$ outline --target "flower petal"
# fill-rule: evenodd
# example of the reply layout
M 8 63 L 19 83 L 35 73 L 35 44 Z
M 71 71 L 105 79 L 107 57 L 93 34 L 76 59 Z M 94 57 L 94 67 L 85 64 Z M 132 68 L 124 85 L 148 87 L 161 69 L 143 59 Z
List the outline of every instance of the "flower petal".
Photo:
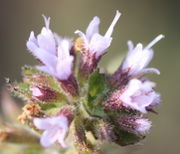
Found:
M 59 116 L 51 117 L 50 124 L 59 128 L 60 129 L 67 130 L 68 128 L 68 121 L 67 117 L 60 115 Z
M 57 128 L 54 128 L 44 131 L 44 133 L 42 134 L 40 142 L 42 146 L 47 147 L 48 147 L 57 141 L 59 136 L 58 133 L 58 129 Z
M 140 73 L 142 69 L 146 67 L 150 62 L 152 60 L 153 56 L 154 53 L 152 49 L 147 50 L 143 50 L 143 45 L 141 43 L 137 44 L 137 46 L 132 50 L 133 45 L 132 44 L 131 42 L 128 42 L 129 50 L 127 55 L 123 63 L 122 68 L 124 70 L 128 69 L 129 68 L 130 68 L 129 75 L 136 75 Z
M 139 65 L 139 70 L 143 69 L 144 68 L 149 64 L 153 57 L 154 53 L 155 52 L 151 49 L 147 50 L 142 50 L 142 52 L 141 59 L 139 59 L 139 63 L 137 62 Z
M 40 48 L 37 48 L 34 53 L 34 57 L 35 56 L 43 62 L 48 68 L 52 68 L 52 70 L 55 66 L 57 62 L 57 57 L 51 54 Z
M 139 62 L 139 58 L 143 57 L 141 56 L 142 52 L 142 48 L 143 48 L 142 44 L 139 44 L 136 46 L 137 47 L 132 50 L 129 50 L 125 59 L 122 66 L 122 69 L 125 70 L 129 68 L 131 68 L 131 72 L 134 71 L 136 71 L 136 66 Z M 132 45 L 130 45 L 129 48 L 131 49 L 132 47 Z
M 27 47 L 30 52 L 34 55 L 37 54 L 35 52 L 38 47 L 35 43 L 31 41 L 27 41 L 26 44 Z
M 136 131 L 140 132 L 142 135 L 146 134 L 150 129 L 152 125 L 152 122 L 147 119 L 143 118 L 139 119 L 137 119 L 136 122 L 137 123 L 136 127 Z
M 63 60 L 59 61 L 58 62 L 56 66 L 56 75 L 58 79 L 63 80 L 67 80 L 68 78 L 72 73 L 73 59 L 74 59 L 73 56 L 71 56 Z
M 158 75 L 160 75 L 160 71 L 158 69 L 154 68 L 144 68 L 146 69 L 142 69 L 139 73 L 139 74 L 143 74 L 142 75 L 146 73 L 154 73 Z
M 65 140 L 66 135 L 67 131 L 68 130 L 62 130 L 64 131 L 60 132 L 62 134 L 58 135 L 59 137 L 58 136 L 58 141 L 63 148 L 67 148 L 67 145 L 64 140 Z
M 91 53 L 92 54 L 96 53 L 96 58 L 97 58 L 102 55 L 103 55 L 106 49 L 110 46 L 112 39 L 113 38 L 107 38 L 103 36 L 99 35 L 101 34 L 95 33 L 97 34 L 94 34 L 91 40 L 90 45 L 89 44 L 90 49 L 89 49 Z
M 38 46 L 37 41 L 36 39 L 33 31 L 31 31 L 30 36 L 28 41 L 30 41 L 36 44 L 36 46 L 37 44 Z
M 99 33 L 99 28 L 100 20 L 97 16 L 95 17 L 94 17 L 92 21 L 90 23 L 86 31 L 86 36 L 88 40 L 90 40 L 92 36 L 96 33 Z
M 129 81 L 131 82 L 128 83 L 128 86 L 124 93 L 128 96 L 130 97 L 131 96 L 139 89 L 141 88 L 141 81 L 137 79 L 133 79 Z
M 50 129 L 48 128 L 52 125 L 50 123 L 51 119 L 49 118 L 34 118 L 33 122 L 35 126 L 39 129 L 45 130 L 46 129 Z
M 128 51 L 132 51 L 134 49 L 134 45 L 132 41 L 130 39 L 127 43 L 128 47 Z
M 62 38 L 56 33 L 54 33 L 54 38 L 55 40 L 57 45 L 59 45 L 62 40 Z
M 35 32 L 31 31 L 29 38 L 26 44 L 27 47 L 30 52 L 33 53 L 38 47 L 37 41 L 34 35 L 34 33 Z
M 56 54 L 56 46 L 55 42 L 56 44 L 53 33 L 49 30 L 48 30 L 45 28 L 43 28 L 41 34 L 38 35 L 37 38 L 40 49 L 41 48 L 54 55 Z
M 61 42 L 59 43 L 58 50 L 58 60 L 63 60 L 69 57 L 70 57 L 70 50 L 72 46 L 72 43 L 70 39 L 65 39 L 61 40 Z

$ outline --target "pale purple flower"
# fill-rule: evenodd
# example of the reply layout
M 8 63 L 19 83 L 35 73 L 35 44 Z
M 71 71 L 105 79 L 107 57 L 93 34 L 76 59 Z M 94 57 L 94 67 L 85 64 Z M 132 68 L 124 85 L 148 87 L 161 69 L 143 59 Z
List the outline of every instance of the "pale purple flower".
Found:
M 34 124 L 36 127 L 37 128 L 44 131 L 41 137 L 40 142 L 42 146 L 47 147 L 51 146 L 51 145 L 57 141 L 57 143 L 58 141 L 63 148 L 67 147 L 66 142 L 65 144 L 64 140 L 68 131 L 69 125 L 68 118 L 62 115 L 57 116 L 44 118 L 34 118 Z
M 161 34 L 161 35 L 158 36 L 151 42 L 145 47 L 143 49 L 143 45 L 140 43 L 137 44 L 135 48 L 132 41 L 128 41 L 129 50 L 127 55 L 120 69 L 121 69 L 121 72 L 127 72 L 128 70 L 128 75 L 136 75 L 143 74 L 147 72 L 152 72 L 158 74 L 160 74 L 159 70 L 155 68 L 145 68 L 150 62 L 152 60 L 154 52 L 152 52 L 154 51 L 150 48 L 165 36 Z
M 116 14 L 110 26 L 106 32 L 104 36 L 99 34 L 99 28 L 100 20 L 96 15 L 90 23 L 87 29 L 86 28 L 86 33 L 84 33 L 78 30 L 75 31 L 75 33 L 78 33 L 82 38 L 84 42 L 84 46 L 85 50 L 90 52 L 91 55 L 96 55 L 96 59 L 97 59 L 102 55 L 103 55 L 106 49 L 110 46 L 112 39 L 112 37 L 111 37 L 114 27 L 119 19 L 119 18 L 121 14 L 119 11 L 116 11 Z
M 26 45 L 30 52 L 45 65 L 41 66 L 37 66 L 38 69 L 51 75 L 59 79 L 60 80 L 67 80 L 68 78 L 72 73 L 72 69 L 73 61 L 74 57 L 70 55 L 70 50 L 72 47 L 72 41 L 69 39 L 61 38 L 56 34 L 55 34 L 51 31 L 49 27 L 50 23 L 50 18 L 45 18 L 47 17 L 43 16 L 45 21 L 45 27 L 42 28 L 41 32 L 37 37 L 37 39 L 34 35 L 34 32 L 32 31 Z
M 157 106 L 160 102 L 160 95 L 154 91 L 155 83 L 148 81 L 144 81 L 144 82 L 140 80 L 136 79 L 132 79 L 125 88 L 123 92 L 120 94 L 119 98 L 122 103 L 122 105 L 128 108 L 139 111 L 143 113 L 146 113 L 148 108 L 151 109 L 152 109 Z

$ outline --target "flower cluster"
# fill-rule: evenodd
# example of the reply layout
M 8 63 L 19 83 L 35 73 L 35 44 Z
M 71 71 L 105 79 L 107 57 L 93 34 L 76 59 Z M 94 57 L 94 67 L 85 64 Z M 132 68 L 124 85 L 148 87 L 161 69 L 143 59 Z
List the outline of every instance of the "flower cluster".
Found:
M 119 68 L 113 74 L 103 73 L 99 72 L 98 63 L 108 48 L 111 44 L 113 38 L 111 36 L 115 26 L 121 15 L 120 11 L 117 11 L 114 18 L 107 31 L 104 35 L 99 34 L 99 30 L 100 18 L 94 17 L 87 28 L 85 34 L 79 30 L 74 31 L 80 36 L 75 40 L 61 37 L 50 29 L 50 18 L 43 16 L 45 21 L 45 27 L 42 28 L 41 33 L 36 36 L 32 30 L 26 44 L 29 51 L 38 60 L 40 64 L 34 67 L 23 67 L 23 73 L 24 79 L 22 83 L 14 83 L 10 86 L 14 92 L 25 99 L 28 104 L 31 108 L 28 112 L 24 109 L 23 117 L 23 121 L 28 125 L 41 134 L 40 142 L 43 147 L 48 147 L 58 142 L 64 148 L 71 147 L 75 147 L 76 152 L 81 153 L 94 153 L 97 149 L 97 144 L 90 140 L 92 137 L 97 141 L 102 141 L 106 140 L 121 145 L 126 145 L 133 144 L 143 139 L 151 127 L 151 123 L 146 116 L 149 111 L 153 112 L 160 102 L 160 94 L 155 91 L 155 84 L 143 76 L 147 73 L 153 73 L 160 74 L 159 70 L 155 68 L 146 68 L 152 59 L 154 53 L 152 46 L 165 36 L 161 35 L 158 36 L 145 47 L 139 42 L 135 47 L 131 41 L 127 41 L 129 49 L 127 54 Z M 37 103 L 36 114 L 29 114 L 29 112 L 34 113 L 32 106 L 36 105 Z M 92 136 L 88 138 L 87 132 L 91 132 Z M 79 52 L 81 56 L 76 56 Z M 65 140 L 69 140 L 68 144 Z

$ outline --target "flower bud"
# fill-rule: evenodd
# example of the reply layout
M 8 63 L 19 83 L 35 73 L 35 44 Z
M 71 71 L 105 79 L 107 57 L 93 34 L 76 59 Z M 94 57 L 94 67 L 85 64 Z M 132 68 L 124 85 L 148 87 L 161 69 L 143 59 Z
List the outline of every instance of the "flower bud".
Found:
M 123 115 L 117 119 L 117 123 L 118 123 L 120 128 L 126 131 L 139 135 L 144 135 L 149 131 L 151 127 L 151 123 L 148 119 L 141 116 L 135 116 L 127 115 Z
M 59 94 L 57 92 L 50 88 L 45 86 L 39 85 L 34 85 L 30 87 L 30 91 L 31 89 L 33 99 L 44 102 L 47 102 L 52 101 L 57 99 Z

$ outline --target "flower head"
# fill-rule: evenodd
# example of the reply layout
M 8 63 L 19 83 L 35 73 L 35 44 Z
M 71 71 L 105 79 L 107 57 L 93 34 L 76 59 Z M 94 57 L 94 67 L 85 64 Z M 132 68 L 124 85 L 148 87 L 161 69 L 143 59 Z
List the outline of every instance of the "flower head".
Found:
M 160 95 L 154 91 L 155 84 L 153 82 L 147 81 L 142 82 L 141 80 L 136 79 L 132 79 L 125 88 L 124 90 L 119 97 L 122 103 L 122 105 L 128 108 L 130 108 L 134 110 L 141 111 L 139 112 L 145 113 L 147 112 L 147 108 L 151 107 L 151 109 L 152 109 L 157 106 L 160 102 Z
M 34 35 L 34 32 L 32 31 L 26 45 L 30 52 L 45 65 L 41 66 L 37 66 L 38 69 L 51 75 L 59 79 L 60 80 L 67 80 L 68 78 L 72 73 L 72 69 L 73 61 L 74 57 L 70 55 L 70 50 L 72 46 L 72 41 L 69 39 L 65 39 L 61 38 L 56 34 L 55 34 L 51 31 L 49 27 L 50 23 L 50 18 L 45 18 L 47 17 L 43 16 L 45 21 L 45 27 L 42 28 L 41 32 L 37 37 L 37 39 Z
M 69 151 L 73 153 L 95 153 L 99 152 L 99 141 L 109 141 L 123 146 L 136 143 L 141 140 L 151 127 L 151 123 L 144 115 L 149 111 L 154 111 L 154 109 L 160 102 L 160 94 L 155 92 L 155 83 L 151 82 L 143 77 L 144 73 L 149 72 L 154 72 L 159 74 L 158 70 L 154 68 L 146 68 L 153 57 L 153 50 L 150 48 L 165 36 L 159 35 L 145 47 L 140 43 L 135 47 L 131 41 L 128 42 L 129 52 L 117 71 L 112 75 L 102 71 L 100 68 L 96 69 L 101 58 L 111 44 L 112 39 L 111 35 L 116 24 L 121 14 L 118 10 L 113 20 L 105 35 L 100 35 L 99 30 L 100 19 L 96 17 L 91 21 L 85 33 L 78 30 L 74 33 L 77 33 L 81 36 L 74 41 L 69 39 L 60 37 L 51 31 L 50 26 L 50 18 L 44 17 L 45 25 L 36 37 L 32 31 L 26 45 L 29 51 L 43 64 L 35 67 L 39 69 L 25 67 L 23 70 L 24 81 L 20 83 L 8 83 L 11 90 L 26 100 L 28 104 L 23 109 L 23 113 L 18 119 L 23 123 L 27 123 L 30 127 L 35 128 L 37 132 L 41 134 L 40 142 L 43 147 L 48 147 L 58 142 L 62 147 L 67 147 L 65 140 L 67 135 L 73 139 Z M 97 141 L 98 145 L 96 146 L 87 133 L 90 133 Z M 81 51 L 80 55 L 74 51 Z
M 44 131 L 41 137 L 41 138 L 40 142 L 42 146 L 47 147 L 51 145 L 57 141 L 61 144 L 62 147 L 66 147 L 67 146 L 65 142 L 64 141 L 66 135 L 69 127 L 69 123 L 68 118 L 62 115 L 57 116 L 44 118 L 34 118 L 34 125 L 39 129 Z
M 152 60 L 154 52 L 152 52 L 154 51 L 150 48 L 165 36 L 161 35 L 158 36 L 144 48 L 143 49 L 143 45 L 140 43 L 139 42 L 135 48 L 132 41 L 128 41 L 129 50 L 127 55 L 121 67 L 121 72 L 128 72 L 128 75 L 134 75 L 143 74 L 147 72 L 152 72 L 158 74 L 160 74 L 159 70 L 154 68 L 145 68 L 149 63 Z
M 100 35 L 99 32 L 99 28 L 100 20 L 97 16 L 93 18 L 93 19 L 90 23 L 87 29 L 85 34 L 82 32 L 78 30 L 75 31 L 75 33 L 77 33 L 82 37 L 84 45 L 84 49 L 85 51 L 89 51 L 91 55 L 96 55 L 96 59 L 97 59 L 102 55 L 103 55 L 106 49 L 110 46 L 112 39 L 112 37 L 111 37 L 114 27 L 118 20 L 121 14 L 118 10 L 110 26 L 104 36 Z

